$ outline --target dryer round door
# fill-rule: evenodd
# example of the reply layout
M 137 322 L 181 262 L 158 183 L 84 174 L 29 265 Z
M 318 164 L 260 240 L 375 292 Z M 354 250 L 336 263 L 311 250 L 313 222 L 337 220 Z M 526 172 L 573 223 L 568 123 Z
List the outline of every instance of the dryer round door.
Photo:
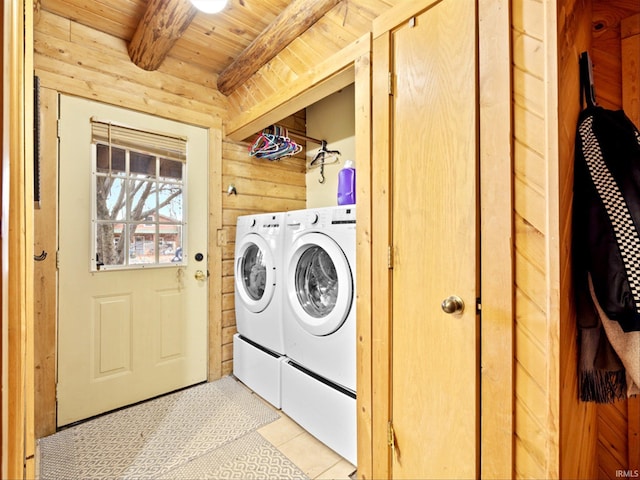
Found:
M 341 327 L 350 311 L 353 299 L 353 280 L 350 266 L 344 253 L 337 243 L 326 235 L 319 233 L 309 233 L 303 235 L 294 242 L 288 261 L 287 280 L 288 301 L 294 312 L 296 319 L 302 328 L 313 335 L 320 336 L 330 335 Z
M 269 304 L 273 297 L 276 280 L 276 274 L 273 254 L 266 241 L 260 236 L 256 234 L 251 234 L 244 237 L 236 250 L 236 263 L 235 278 L 236 290 L 246 308 L 252 312 L 258 313 L 264 310 Z

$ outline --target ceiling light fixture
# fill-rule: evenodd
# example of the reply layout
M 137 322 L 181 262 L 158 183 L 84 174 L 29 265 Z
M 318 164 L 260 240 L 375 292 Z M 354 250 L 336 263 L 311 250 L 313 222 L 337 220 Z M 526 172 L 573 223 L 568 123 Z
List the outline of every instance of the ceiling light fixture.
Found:
M 227 3 L 227 0 L 191 0 L 191 3 L 199 10 L 205 13 L 211 14 L 220 12 L 224 9 Z

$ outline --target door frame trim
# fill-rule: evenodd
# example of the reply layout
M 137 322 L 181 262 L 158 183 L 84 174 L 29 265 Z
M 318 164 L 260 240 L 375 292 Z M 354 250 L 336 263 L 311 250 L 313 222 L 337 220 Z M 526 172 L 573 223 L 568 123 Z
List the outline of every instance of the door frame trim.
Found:
M 480 255 L 481 263 L 480 290 L 482 294 L 480 403 L 491 415 L 481 415 L 479 472 L 482 478 L 512 478 L 514 469 L 513 424 L 514 314 L 513 285 L 513 242 L 512 133 L 510 8 L 498 0 L 478 0 L 478 89 L 479 121 Z M 389 293 L 370 297 L 372 325 L 370 342 L 372 353 L 372 393 L 372 438 L 373 478 L 390 478 L 392 473 L 391 453 L 387 443 L 387 430 L 391 412 L 391 271 L 388 266 L 388 247 L 391 243 L 391 156 L 389 82 L 388 74 L 391 70 L 390 30 L 434 5 L 434 0 L 422 0 L 398 5 L 373 22 L 373 49 L 377 68 L 373 73 L 373 146 L 372 193 L 371 206 L 376 215 L 376 223 L 372 238 L 372 291 Z M 510 253 L 506 255 L 494 255 L 496 251 Z

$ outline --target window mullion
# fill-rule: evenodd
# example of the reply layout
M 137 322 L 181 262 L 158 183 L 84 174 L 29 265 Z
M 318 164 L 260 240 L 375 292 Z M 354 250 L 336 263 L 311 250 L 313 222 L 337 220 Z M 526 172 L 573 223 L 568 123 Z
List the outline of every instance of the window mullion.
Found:
M 121 239 L 123 241 L 124 259 L 124 265 L 130 265 L 131 234 L 130 229 L 132 219 L 131 216 L 131 209 L 132 205 L 131 192 L 132 179 L 130 171 L 130 150 L 125 148 L 125 221 L 123 231 L 124 234 L 126 231 L 126 236 Z M 134 242 L 134 249 L 135 247 L 135 240 Z
M 160 161 L 158 156 L 155 156 L 155 180 L 154 178 L 155 186 L 155 201 L 156 209 L 154 227 L 155 233 L 154 238 L 154 242 L 155 260 L 156 264 L 160 264 L 160 247 L 159 243 L 160 235 L 160 213 L 159 209 L 160 201 L 159 191 L 160 187 Z

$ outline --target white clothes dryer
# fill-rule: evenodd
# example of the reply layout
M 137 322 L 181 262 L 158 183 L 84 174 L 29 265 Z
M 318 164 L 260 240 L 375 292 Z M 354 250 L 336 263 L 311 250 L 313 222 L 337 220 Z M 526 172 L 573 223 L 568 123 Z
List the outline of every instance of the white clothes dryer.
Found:
M 238 332 L 233 338 L 234 354 L 233 374 L 259 395 L 277 408 L 281 408 L 281 362 L 284 358 L 284 346 L 282 316 L 284 279 L 282 275 L 283 257 L 283 236 L 285 225 L 285 213 L 272 213 L 238 217 L 234 261 L 235 287 L 235 303 L 236 323 Z
M 355 248 L 355 206 L 340 206 L 289 212 L 286 218 L 284 333 L 286 355 L 296 363 L 338 385 L 355 392 L 356 384 Z

